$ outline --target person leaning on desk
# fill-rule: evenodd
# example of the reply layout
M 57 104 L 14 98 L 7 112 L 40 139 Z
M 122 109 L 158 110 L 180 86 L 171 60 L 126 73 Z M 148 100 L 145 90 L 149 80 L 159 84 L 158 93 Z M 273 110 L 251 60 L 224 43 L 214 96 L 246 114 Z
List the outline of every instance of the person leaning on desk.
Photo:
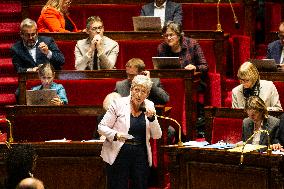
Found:
M 264 102 L 260 97 L 256 96 L 252 96 L 250 97 L 249 97 L 245 106 L 245 112 L 247 113 L 248 117 L 243 120 L 242 129 L 242 141 L 244 142 L 248 140 L 255 132 L 262 130 L 266 130 L 269 132 L 270 142 L 271 146 L 273 150 L 277 150 L 281 148 L 278 137 L 279 137 L 279 124 L 280 120 L 278 118 L 268 115 L 267 107 L 266 106 Z M 268 136 L 263 132 L 257 132 L 252 139 L 248 141 L 249 144 L 262 145 L 268 145 Z

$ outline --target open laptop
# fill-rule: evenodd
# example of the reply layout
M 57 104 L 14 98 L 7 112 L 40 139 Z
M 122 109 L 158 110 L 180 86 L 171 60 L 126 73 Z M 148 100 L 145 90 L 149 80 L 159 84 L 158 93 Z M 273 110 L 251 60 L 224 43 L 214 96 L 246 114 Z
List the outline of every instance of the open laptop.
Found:
M 161 21 L 160 17 L 148 16 L 135 16 L 137 17 L 132 17 L 134 29 L 134 31 L 161 31 Z
M 251 59 L 250 62 L 255 65 L 259 72 L 275 72 L 279 71 L 277 69 L 277 65 L 274 59 Z
M 152 60 L 154 69 L 181 69 L 181 65 L 179 59 L 179 57 L 152 57 Z
M 56 97 L 57 97 L 57 93 L 55 89 L 45 89 L 43 90 L 26 90 L 26 99 L 27 105 L 52 105 L 51 102 L 52 99 Z

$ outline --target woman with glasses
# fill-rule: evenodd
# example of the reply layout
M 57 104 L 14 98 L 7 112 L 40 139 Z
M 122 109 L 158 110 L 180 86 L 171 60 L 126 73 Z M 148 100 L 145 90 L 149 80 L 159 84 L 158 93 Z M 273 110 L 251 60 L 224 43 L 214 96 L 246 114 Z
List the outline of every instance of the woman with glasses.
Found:
M 158 56 L 161 57 L 179 57 L 180 59 L 181 68 L 183 68 L 189 70 L 194 70 L 198 72 L 207 72 L 208 70 L 208 65 L 205 58 L 202 50 L 198 42 L 195 40 L 191 38 L 185 37 L 180 25 L 174 21 L 170 21 L 163 27 L 162 31 L 164 39 L 164 43 L 163 41 L 158 47 Z
M 237 75 L 240 81 L 240 85 L 239 85 L 232 90 L 232 108 L 244 108 L 246 103 L 246 102 L 250 96 L 258 96 L 264 101 L 266 106 L 267 106 L 268 110 L 281 111 L 282 109 L 279 98 L 279 95 L 277 90 L 275 86 L 272 81 L 262 80 L 260 80 L 259 72 L 258 71 L 256 67 L 250 62 L 245 62 L 245 63 L 241 65 L 238 71 Z
M 147 180 L 150 166 L 152 165 L 152 156 L 150 142 L 150 138 L 159 139 L 162 134 L 161 128 L 155 115 L 155 110 L 154 103 L 146 99 L 150 92 L 153 83 L 149 77 L 142 75 L 136 75 L 132 81 L 131 86 L 131 92 L 129 96 L 120 98 L 112 102 L 98 127 L 98 132 L 106 138 L 101 151 L 101 156 L 106 163 L 107 183 L 108 189 L 126 189 L 130 188 L 141 189 L 147 189 Z
M 119 46 L 117 42 L 105 36 L 104 35 L 104 27 L 103 22 L 100 17 L 96 16 L 92 16 L 87 19 L 86 28 L 86 32 L 89 36 L 88 38 L 77 41 L 75 48 L 75 70 L 89 70 L 110 69 L 114 69 L 115 65 L 119 51 Z
M 41 14 L 37 22 L 38 26 L 38 31 L 41 32 L 79 32 L 75 24 L 69 16 L 68 10 L 69 6 L 70 8 L 71 0 L 48 0 L 48 1 L 43 8 L 41 12 Z

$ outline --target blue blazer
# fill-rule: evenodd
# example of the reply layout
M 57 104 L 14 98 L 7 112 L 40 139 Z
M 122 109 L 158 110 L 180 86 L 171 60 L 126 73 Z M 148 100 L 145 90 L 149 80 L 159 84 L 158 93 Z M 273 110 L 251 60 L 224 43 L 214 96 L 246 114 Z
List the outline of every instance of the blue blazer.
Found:
M 280 40 L 275 40 L 277 41 L 272 42 L 268 45 L 267 54 L 267 58 L 270 59 L 274 59 L 278 65 L 279 63 L 280 65 L 280 60 L 282 52 L 282 48 L 283 48 L 280 42 Z
M 56 70 L 61 70 L 61 66 L 65 63 L 64 55 L 63 55 L 54 41 L 54 39 L 50 37 L 40 36 L 39 35 L 38 40 L 38 41 L 36 45 L 36 61 L 34 61 L 32 57 L 29 53 L 27 48 L 24 45 L 22 40 L 15 43 L 11 48 L 12 58 L 12 62 L 14 66 L 17 73 L 21 73 L 26 72 L 28 68 L 32 68 L 37 66 L 40 64 L 46 63 L 47 61 L 51 63 Z M 38 45 L 40 42 L 44 42 L 52 53 L 52 56 L 50 60 L 48 60 L 47 56 L 41 52 L 39 48 L 38 49 Z
M 165 21 L 164 25 L 169 21 L 174 21 L 182 25 L 182 8 L 181 4 L 170 1 L 167 1 L 166 6 L 165 17 Z M 147 4 L 142 7 L 140 15 L 143 16 L 154 16 L 154 2 L 152 2 Z

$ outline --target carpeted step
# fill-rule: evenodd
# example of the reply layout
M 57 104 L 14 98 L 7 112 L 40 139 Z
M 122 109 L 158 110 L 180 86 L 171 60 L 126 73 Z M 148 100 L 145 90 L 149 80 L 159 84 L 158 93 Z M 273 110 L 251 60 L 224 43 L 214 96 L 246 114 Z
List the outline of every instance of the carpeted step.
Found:
M 19 30 L 20 32 L 20 21 L 16 22 L 1 22 L 1 19 L 0 21 L 0 37 L 1 43 L 9 41 L 9 42 L 14 43 L 19 39 L 20 39 Z
M 11 47 L 14 43 L 11 41 L 7 41 L 9 42 L 4 42 L 2 43 L 1 41 L 0 46 L 0 57 L 3 58 L 11 58 L 11 54 L 10 49 Z M 1 32 L 0 34 L 1 36 Z
M 18 77 L 0 77 L 0 94 L 9 93 L 15 93 L 16 90 L 18 86 Z
M 16 98 L 14 93 L 9 93 L 11 94 L 0 94 L 0 106 L 5 105 L 9 105 L 16 104 Z
M 16 72 L 12 63 L 12 59 L 10 58 L 3 58 L 5 59 L 0 59 L 0 77 L 3 76 L 8 75 L 12 76 L 16 75 Z

